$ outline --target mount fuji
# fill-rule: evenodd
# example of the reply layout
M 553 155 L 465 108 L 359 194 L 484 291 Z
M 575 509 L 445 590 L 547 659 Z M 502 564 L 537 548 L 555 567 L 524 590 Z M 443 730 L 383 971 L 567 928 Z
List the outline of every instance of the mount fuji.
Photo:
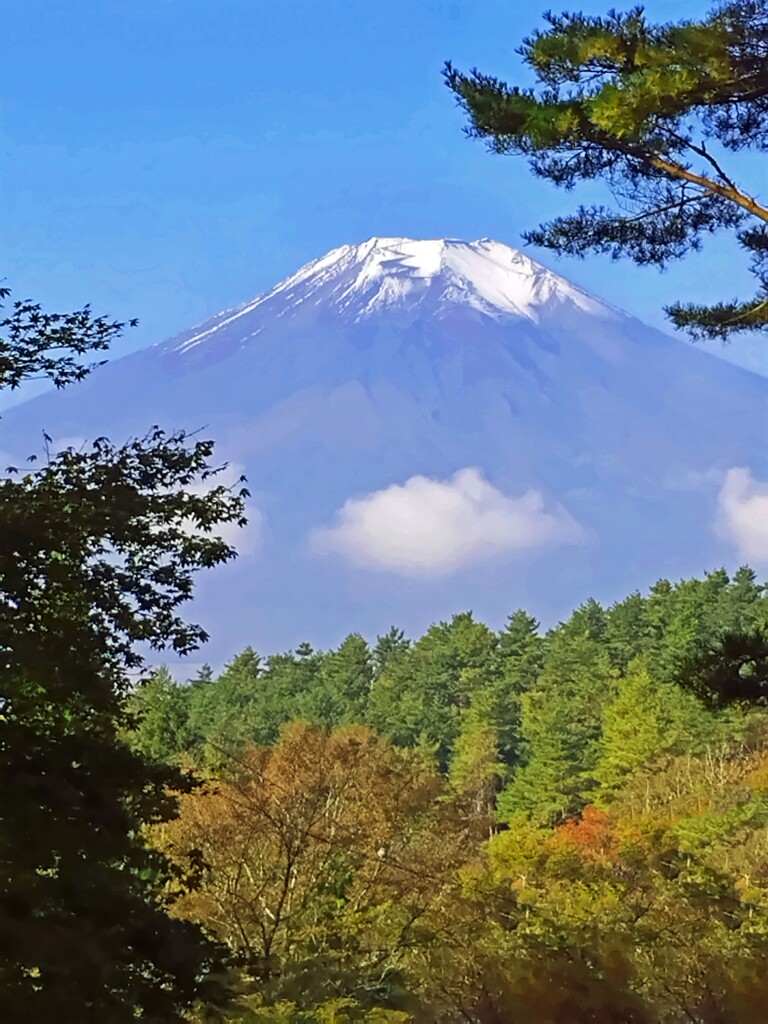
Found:
M 44 428 L 62 446 L 106 434 L 117 442 L 145 432 L 150 425 L 199 431 L 218 440 L 218 454 L 247 475 L 253 496 L 250 525 L 236 541 L 242 554 L 235 564 L 201 578 L 192 614 L 212 635 L 206 657 L 217 664 L 249 643 L 268 652 L 306 641 L 326 647 L 357 630 L 371 638 L 395 624 L 416 635 L 431 622 L 467 608 L 496 628 L 520 605 L 549 625 L 591 595 L 610 602 L 663 576 L 676 578 L 742 562 L 768 565 L 768 380 L 660 333 L 573 285 L 523 254 L 498 242 L 375 238 L 335 249 L 255 299 L 220 313 L 196 328 L 111 363 L 64 392 L 42 395 L 4 414 L 0 447 L 10 454 L 33 451 Z

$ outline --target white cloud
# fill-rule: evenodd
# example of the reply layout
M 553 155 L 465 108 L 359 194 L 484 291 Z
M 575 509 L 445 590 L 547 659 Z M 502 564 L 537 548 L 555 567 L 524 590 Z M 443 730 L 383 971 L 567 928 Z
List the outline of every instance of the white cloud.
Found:
M 760 564 L 768 564 L 768 484 L 755 480 L 748 468 L 734 467 L 727 472 L 718 497 L 718 517 L 716 526 L 719 534 L 737 545 L 742 556 L 748 560 Z
M 539 491 L 530 490 L 518 498 L 509 498 L 490 484 L 478 468 L 461 469 L 445 481 L 418 476 L 361 497 L 348 500 L 337 514 L 335 525 L 314 530 L 310 539 L 315 551 L 338 553 L 357 565 L 408 575 L 440 575 L 490 556 L 529 551 L 582 540 L 582 532 L 565 510 L 557 504 L 547 508 Z

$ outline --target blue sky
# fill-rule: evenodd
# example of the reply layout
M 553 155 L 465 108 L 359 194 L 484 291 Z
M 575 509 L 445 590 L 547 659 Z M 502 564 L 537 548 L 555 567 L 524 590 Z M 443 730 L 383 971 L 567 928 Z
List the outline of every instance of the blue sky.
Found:
M 141 325 L 116 348 L 116 355 L 161 339 L 269 287 L 309 260 L 340 244 L 379 235 L 474 238 L 487 236 L 519 246 L 521 230 L 568 208 L 573 199 L 532 178 L 523 160 L 494 157 L 461 135 L 462 119 L 439 75 L 445 59 L 512 78 L 522 73 L 514 51 L 523 36 L 538 25 L 548 3 L 489 0 L 179 0 L 23 0 L 3 13 L 4 54 L 0 95 L 0 259 L 6 280 L 20 296 L 34 296 L 52 308 L 71 308 L 86 302 L 119 318 L 140 317 Z M 664 274 L 604 260 L 568 261 L 530 251 L 574 281 L 653 324 L 663 325 L 662 305 L 681 296 L 694 300 L 748 293 L 751 281 L 740 253 L 717 239 L 704 252 Z M 646 6 L 653 17 L 674 18 L 701 14 L 707 7 L 687 0 L 654 0 Z M 768 372 L 765 341 L 754 339 L 733 344 L 730 356 Z M 609 4 L 588 4 L 587 9 L 601 13 Z

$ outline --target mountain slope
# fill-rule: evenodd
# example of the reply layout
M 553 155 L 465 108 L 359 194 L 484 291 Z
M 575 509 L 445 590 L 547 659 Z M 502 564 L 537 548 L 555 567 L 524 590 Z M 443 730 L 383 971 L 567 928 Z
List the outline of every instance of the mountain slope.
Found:
M 270 650 L 306 639 L 325 646 L 355 628 L 370 635 L 395 623 L 416 631 L 433 619 L 469 607 L 496 624 L 520 603 L 549 620 L 591 594 L 609 600 L 664 575 L 695 574 L 755 551 L 753 479 L 767 479 L 768 381 L 642 325 L 500 242 L 373 239 L 359 246 L 344 246 L 309 264 L 267 293 L 178 336 L 104 367 L 74 389 L 34 400 L 6 414 L 0 447 L 19 454 L 42 427 L 59 439 L 108 434 L 118 440 L 156 423 L 209 433 L 220 441 L 220 452 L 247 471 L 261 536 L 252 530 L 240 563 L 204 583 L 196 610 L 214 636 L 213 659 L 249 642 Z M 731 514 L 725 499 L 742 480 Z M 752 477 L 727 476 L 737 467 L 748 469 Z

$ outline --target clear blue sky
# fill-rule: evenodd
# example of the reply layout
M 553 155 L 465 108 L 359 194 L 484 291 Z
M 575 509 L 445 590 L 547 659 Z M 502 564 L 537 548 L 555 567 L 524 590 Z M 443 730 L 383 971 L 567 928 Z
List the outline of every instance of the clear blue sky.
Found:
M 488 236 L 518 246 L 522 229 L 567 208 L 573 200 L 532 177 L 523 161 L 491 156 L 461 135 L 462 118 L 439 76 L 445 59 L 509 77 L 520 73 L 515 48 L 549 5 L 539 0 L 210 0 L 22 0 L 3 11 L 3 61 L 0 94 L 0 269 L 17 293 L 63 310 L 89 301 L 97 311 L 142 320 L 117 353 L 161 339 L 264 289 L 333 246 L 377 235 L 474 238 Z M 665 275 L 603 260 L 567 261 L 532 252 L 569 278 L 648 321 L 661 326 L 663 304 L 683 295 L 694 300 L 745 293 L 751 284 L 741 256 L 718 242 Z M 703 13 L 707 6 L 689 0 L 652 0 L 647 9 L 654 17 L 675 18 Z M 743 360 L 768 369 L 765 341 L 739 344 Z M 587 9 L 598 12 L 611 5 L 589 2 Z

